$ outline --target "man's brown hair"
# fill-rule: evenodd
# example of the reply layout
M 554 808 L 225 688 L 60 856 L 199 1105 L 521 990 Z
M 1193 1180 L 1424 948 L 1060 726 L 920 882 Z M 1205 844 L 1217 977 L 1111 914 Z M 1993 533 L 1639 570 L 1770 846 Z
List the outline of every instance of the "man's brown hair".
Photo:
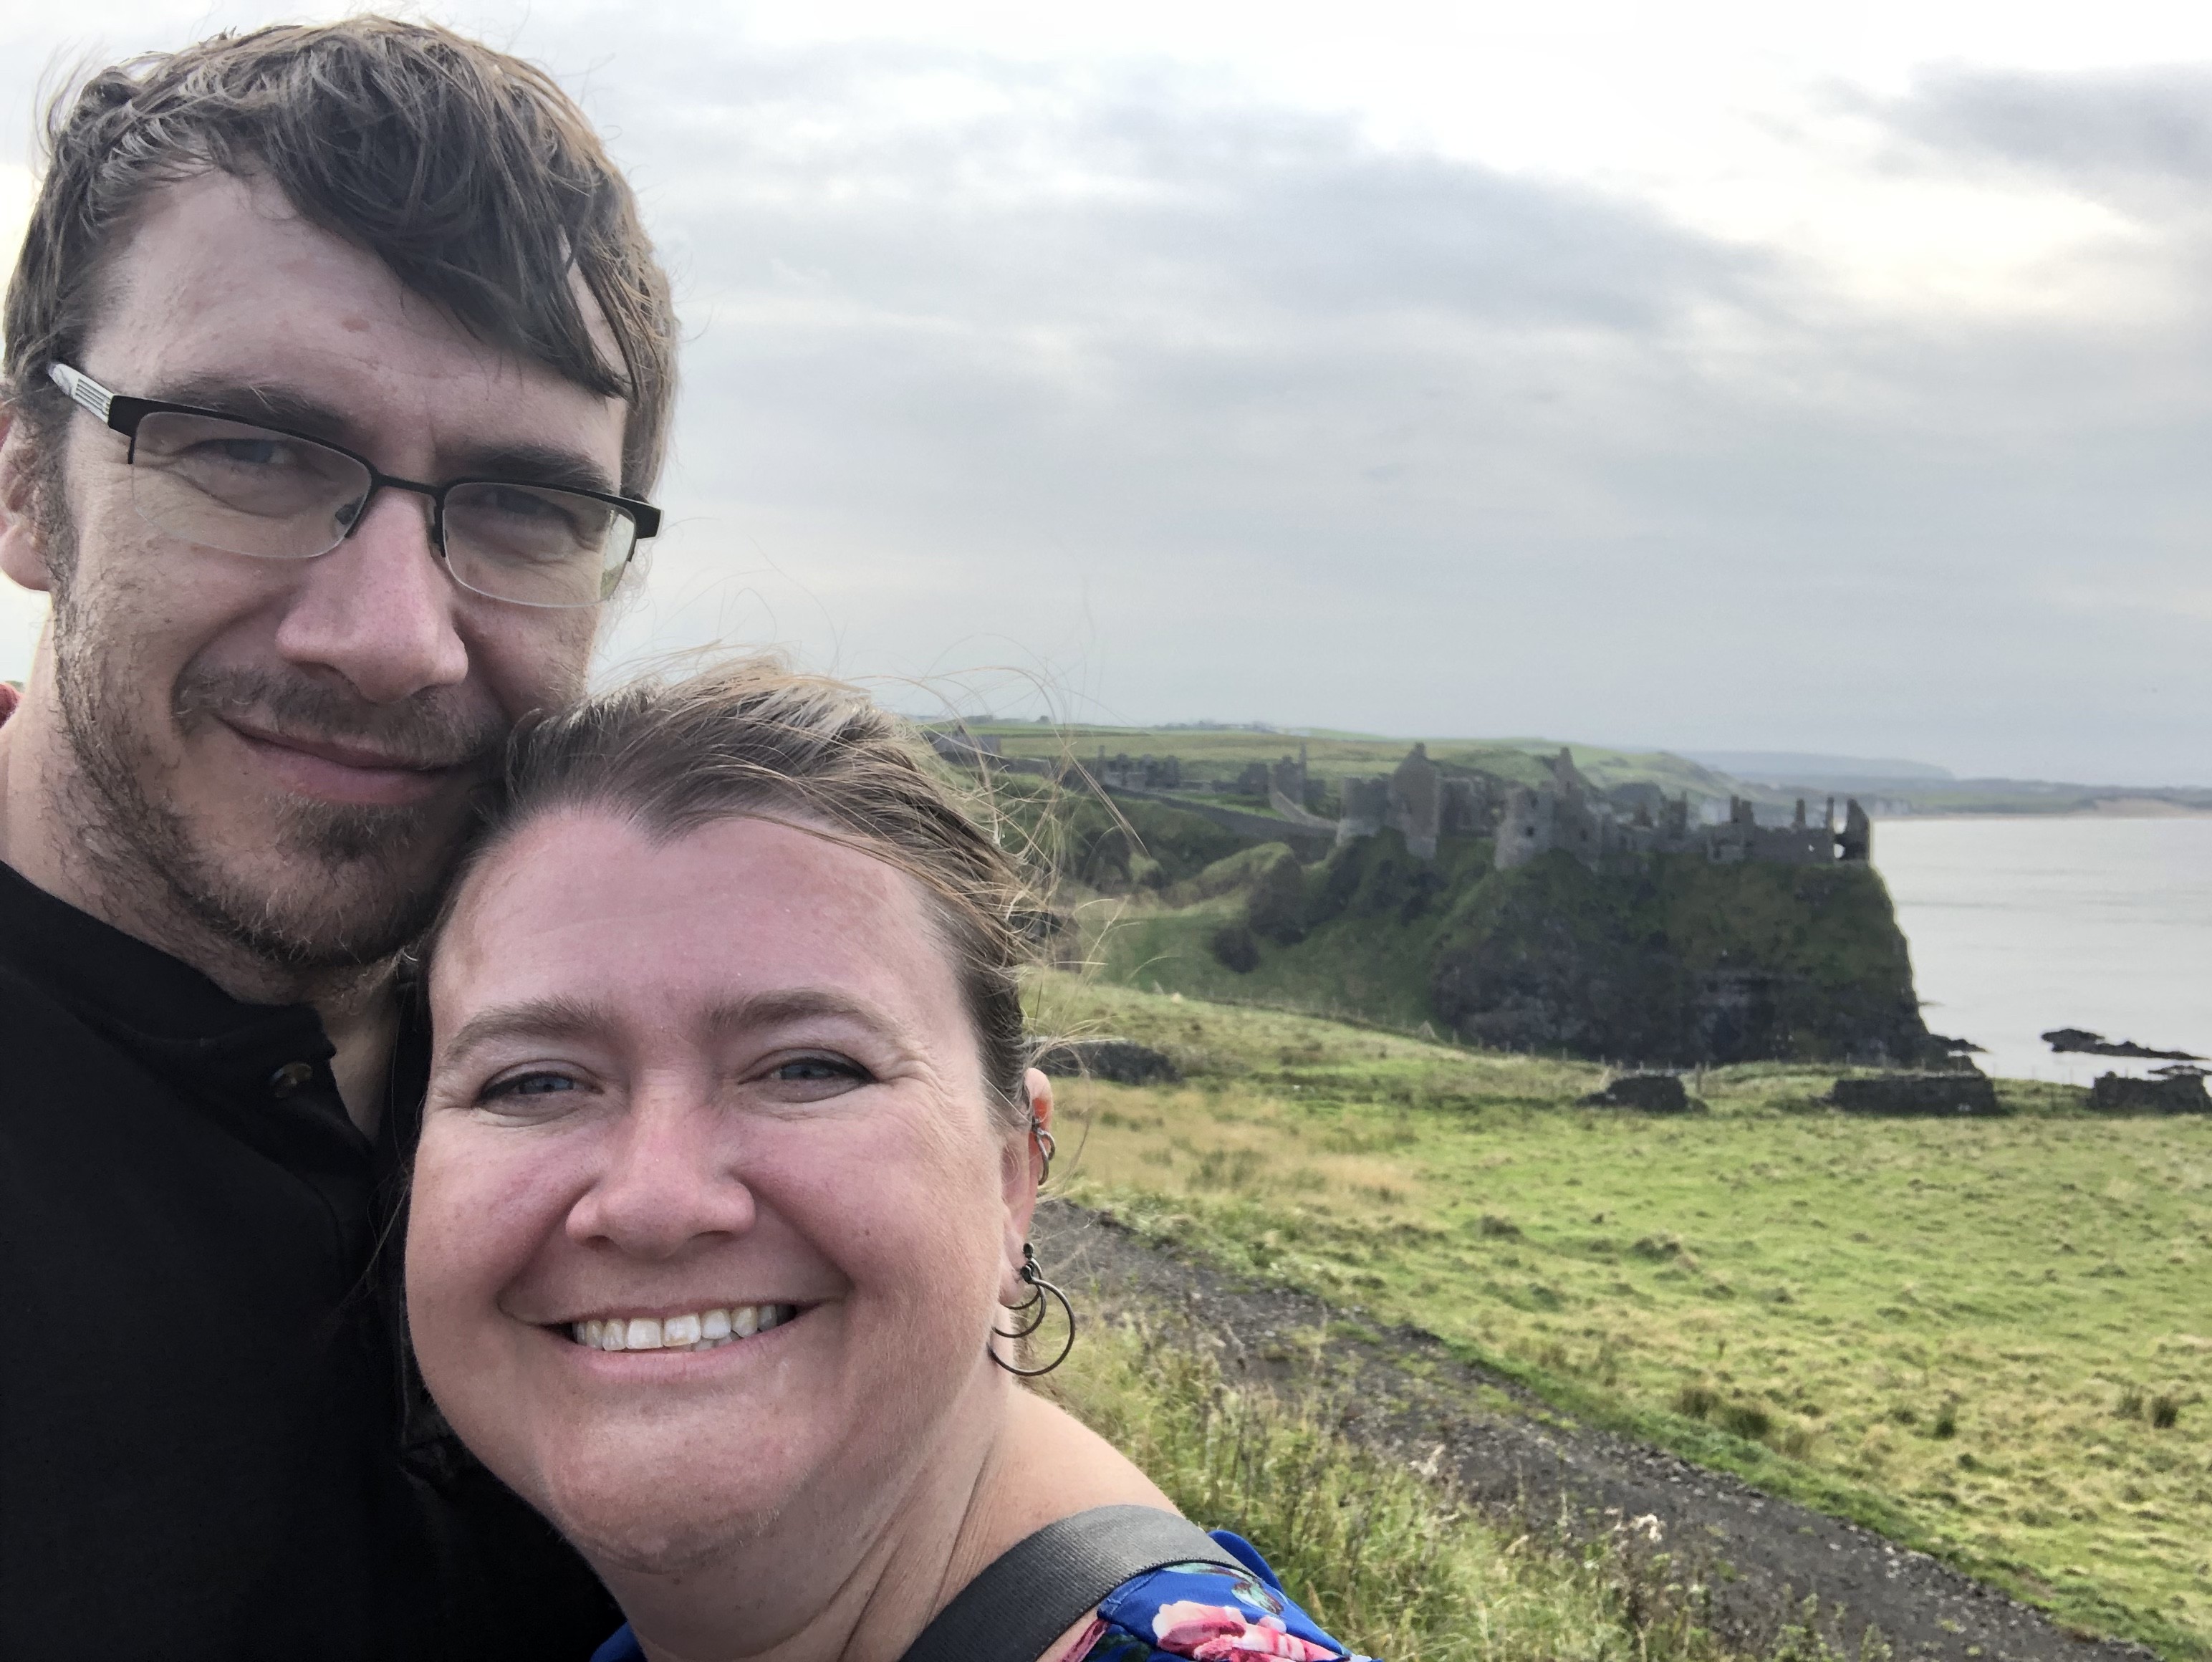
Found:
M 482 341 L 539 362 L 599 394 L 628 400 L 623 486 L 643 495 L 659 471 L 672 403 L 674 323 L 666 282 L 641 225 L 634 196 L 578 107 L 544 71 L 434 26 L 364 15 L 337 22 L 218 35 L 176 52 L 147 55 L 102 70 L 50 107 L 45 128 L 49 163 L 6 301 L 5 396 L 34 420 L 61 413 L 46 368 L 76 358 L 101 301 L 104 264 L 150 192 L 210 170 L 270 180 L 306 220 L 374 253 L 411 290 L 441 305 Z M 605 362 L 574 286 L 579 278 L 605 315 L 623 362 Z

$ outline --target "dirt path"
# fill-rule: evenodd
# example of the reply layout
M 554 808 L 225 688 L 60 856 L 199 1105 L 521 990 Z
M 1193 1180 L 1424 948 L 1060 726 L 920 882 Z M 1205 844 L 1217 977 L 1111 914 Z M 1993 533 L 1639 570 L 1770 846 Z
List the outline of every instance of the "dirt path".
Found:
M 1432 1335 L 1385 1327 L 1300 1293 L 1248 1284 L 1146 1245 L 1112 1221 L 1062 1202 L 1046 1202 L 1034 1231 L 1041 1257 L 1086 1311 L 1176 1310 L 1221 1340 L 1228 1365 L 1260 1379 L 1286 1378 L 1285 1354 L 1299 1335 L 1326 1328 L 1333 1333 L 1332 1351 L 1357 1380 L 1353 1433 L 1416 1458 L 1438 1449 L 1464 1491 L 1484 1508 L 1554 1516 L 1563 1506 L 1594 1515 L 1656 1516 L 1672 1548 L 1714 1567 L 1715 1625 L 1732 1642 L 1762 1648 L 1801 1600 L 1817 1595 L 1832 1644 L 1855 1656 L 1864 1629 L 1876 1628 L 1901 1659 L 1994 1662 L 2145 1662 L 2154 1653 L 2134 1644 L 2077 1636 L 2042 1613 L 1870 1531 L 1763 1494 L 1741 1481 L 1600 1430 L 1572 1425 L 1510 1381 L 1453 1360 Z M 1479 1404 L 1486 1387 L 1528 1403 L 1531 1417 L 1490 1411 Z

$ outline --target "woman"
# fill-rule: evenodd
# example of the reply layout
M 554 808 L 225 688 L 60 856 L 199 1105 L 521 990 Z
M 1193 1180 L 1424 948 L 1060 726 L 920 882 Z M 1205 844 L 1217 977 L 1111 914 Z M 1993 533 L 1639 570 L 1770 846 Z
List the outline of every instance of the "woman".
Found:
M 599 1656 L 888 1662 L 912 1654 L 1056 1662 L 1272 1656 L 1315 1662 L 1345 1653 L 1284 1598 L 1249 1546 L 1177 1524 L 1164 1495 L 1109 1446 L 1013 1379 L 1017 1334 L 1051 1311 L 1025 1238 L 1050 1148 L 1051 1087 L 1028 1063 L 1018 995 L 1025 916 L 1012 862 L 947 796 L 888 716 L 845 689 L 753 669 L 617 694 L 538 726 L 517 740 L 506 803 L 462 870 L 428 953 L 434 1052 L 407 1245 L 410 1322 L 425 1378 L 456 1431 L 589 1557 L 630 1618 Z

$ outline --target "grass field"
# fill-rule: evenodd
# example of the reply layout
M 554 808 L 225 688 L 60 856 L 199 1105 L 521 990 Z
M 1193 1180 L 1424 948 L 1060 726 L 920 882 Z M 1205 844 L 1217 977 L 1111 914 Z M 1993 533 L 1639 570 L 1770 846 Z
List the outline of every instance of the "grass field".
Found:
M 1089 1331 L 1066 1370 L 1054 1375 L 1045 1391 L 1127 1452 L 1188 1514 L 1260 1543 L 1292 1596 L 1340 1641 L 1388 1662 L 1728 1662 L 1733 1652 L 1705 1625 L 1705 1589 L 1685 1577 L 1652 1519 L 1620 1520 L 1595 1533 L 1540 1518 L 1491 1520 L 1468 1515 L 1424 1474 L 1352 1443 L 1331 1424 L 1328 1400 L 1291 1401 L 1226 1381 L 1199 1335 L 1137 1326 Z M 1785 1628 L 1761 1653 L 1768 1662 L 1841 1662 L 1809 1619 Z M 1875 1645 L 1854 1662 L 1887 1662 L 1887 1649 Z
M 1091 759 L 1099 752 L 1178 756 L 1188 780 L 1232 778 L 1249 762 L 1270 762 L 1306 748 L 1311 777 L 1326 781 L 1389 772 L 1403 759 L 1416 739 L 1347 734 L 1297 734 L 1238 729 L 1144 728 L 1012 723 L 977 723 L 971 731 L 999 740 L 1009 756 L 1053 761 Z M 1570 746 L 1577 766 L 1599 787 L 1647 782 L 1671 793 L 1686 789 L 1699 797 L 1719 797 L 1749 788 L 1720 774 L 1667 752 L 1633 752 L 1580 743 Z M 1531 785 L 1550 776 L 1542 763 L 1563 746 L 1547 740 L 1425 739 L 1431 758 L 1440 764 L 1473 768 Z
M 1170 1050 L 1191 1075 L 1183 1087 L 1147 1089 L 1068 1081 L 1060 1170 L 1069 1196 L 1219 1261 L 1432 1330 L 1473 1358 L 1505 1366 L 1563 1404 L 1932 1550 L 2085 1625 L 2146 1639 L 2170 1655 L 2212 1656 L 2212 1122 L 2088 1118 L 2063 1087 L 2003 1087 L 2018 1116 L 2001 1121 L 1847 1120 L 1816 1105 L 1835 1072 L 1754 1064 L 1704 1077 L 1711 1112 L 1670 1121 L 1571 1106 L 1602 1075 L 1591 1066 L 1465 1051 L 1310 1019 L 1188 1001 L 1053 976 L 1038 985 L 1042 1026 L 1115 1032 Z

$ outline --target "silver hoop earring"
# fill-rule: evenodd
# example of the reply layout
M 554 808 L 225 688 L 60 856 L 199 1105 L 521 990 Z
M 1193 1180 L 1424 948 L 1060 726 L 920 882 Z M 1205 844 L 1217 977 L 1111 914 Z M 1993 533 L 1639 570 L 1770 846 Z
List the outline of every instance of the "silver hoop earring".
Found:
M 1038 1181 L 1038 1187 L 1041 1191 L 1050 1180 L 1052 1165 L 1056 1148 L 1056 1142 L 1052 1134 L 1032 1111 L 1030 1120 L 1030 1133 L 1042 1157 L 1043 1169 Z
M 1076 1316 L 1066 1294 L 1042 1274 L 1033 1246 L 1025 1241 L 1018 1275 L 1029 1289 L 1030 1296 L 1020 1306 L 1006 1307 L 1017 1324 L 1012 1330 L 993 1327 L 994 1336 L 1018 1342 L 1039 1330 L 1050 1313 L 1051 1301 L 1057 1301 L 1067 1326 L 1066 1340 L 1054 1360 L 1040 1367 L 1025 1367 L 1006 1361 L 987 1342 L 987 1351 L 994 1362 L 1004 1371 L 1021 1378 L 1035 1378 L 1050 1373 L 1062 1364 L 1073 1350 L 1076 1336 Z

